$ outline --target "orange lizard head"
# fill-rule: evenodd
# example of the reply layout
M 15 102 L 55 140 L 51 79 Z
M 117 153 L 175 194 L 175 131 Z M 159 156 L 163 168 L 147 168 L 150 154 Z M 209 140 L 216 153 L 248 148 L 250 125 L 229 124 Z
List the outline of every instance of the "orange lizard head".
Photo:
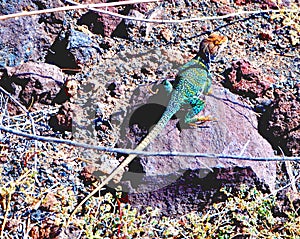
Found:
M 207 38 L 203 39 L 201 43 L 200 42 L 200 47 L 198 55 L 200 55 L 205 61 L 209 62 L 217 57 L 217 56 L 223 49 L 227 43 L 228 42 L 228 38 L 226 36 L 216 33 L 211 33 Z

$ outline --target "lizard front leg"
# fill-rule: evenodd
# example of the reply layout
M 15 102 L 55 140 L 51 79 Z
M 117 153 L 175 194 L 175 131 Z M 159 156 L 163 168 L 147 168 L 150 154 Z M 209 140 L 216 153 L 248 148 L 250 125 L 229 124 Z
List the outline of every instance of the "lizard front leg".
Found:
M 173 86 L 168 80 L 164 80 L 162 83 L 167 93 L 170 94 L 173 90 Z

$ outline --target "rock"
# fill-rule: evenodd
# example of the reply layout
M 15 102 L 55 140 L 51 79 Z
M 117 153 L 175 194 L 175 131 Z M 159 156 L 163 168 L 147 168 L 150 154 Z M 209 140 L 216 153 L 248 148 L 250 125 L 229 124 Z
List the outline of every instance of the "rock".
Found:
M 295 156 L 299 155 L 299 143 L 298 139 L 300 138 L 299 125 L 300 120 L 299 116 L 300 102 L 299 98 L 296 93 L 300 91 L 300 85 L 295 84 L 294 94 L 290 91 L 283 91 L 280 89 L 274 89 L 275 81 L 273 77 L 269 75 L 263 74 L 261 70 L 258 70 L 251 66 L 250 62 L 240 60 L 232 63 L 232 67 L 224 71 L 225 80 L 222 84 L 232 91 L 242 96 L 251 98 L 256 104 L 257 109 L 262 115 L 259 119 L 259 131 L 272 145 L 274 149 L 276 149 L 278 154 L 282 154 L 282 152 L 287 156 Z
M 259 35 L 259 39 L 263 40 L 268 41 L 272 40 L 274 37 L 273 38 L 273 33 L 270 31 L 266 31 L 264 32 L 260 32 Z
M 158 7 L 156 8 L 155 8 L 151 11 L 149 13 L 147 18 L 150 19 L 163 19 L 164 13 L 165 13 L 163 8 L 162 7 Z M 152 29 L 157 25 L 154 23 L 145 23 L 145 29 L 144 34 L 145 32 L 145 36 L 147 39 L 152 31 Z
M 232 167 L 230 168 L 215 168 L 214 172 L 210 172 L 203 177 L 203 170 L 188 170 L 174 181 L 162 188 L 153 191 L 149 191 L 141 193 L 131 193 L 127 196 L 131 206 L 140 210 L 140 213 L 144 213 L 146 207 L 157 208 L 159 211 L 161 216 L 179 217 L 193 211 L 199 211 L 201 212 L 214 203 L 227 200 L 225 194 L 221 193 L 220 189 L 225 187 L 231 190 L 231 194 L 237 192 L 241 184 L 249 186 L 249 188 L 254 187 L 266 193 L 269 192 L 266 185 L 261 182 L 260 180 L 250 167 Z M 153 177 L 152 183 L 155 184 L 157 177 Z
M 0 21 L 0 67 L 11 66 L 15 66 L 28 61 L 36 61 L 41 59 L 45 54 L 59 29 L 61 28 L 63 19 L 64 13 L 59 13 L 16 18 Z M 61 2 L 57 0 L 51 1 L 28 1 L 7 1 L 5 4 L 5 8 L 1 8 L 0 11 L 2 14 L 6 14 L 19 12 L 30 7 L 30 10 L 36 10 L 45 7 L 51 7 L 62 6 Z
M 77 94 L 79 85 L 77 81 L 73 79 L 71 80 L 67 80 L 65 84 L 65 92 L 67 97 L 72 101 L 77 98 Z
M 145 3 L 141 2 L 142 3 L 137 3 L 133 5 L 132 9 L 137 11 L 143 14 L 148 12 L 149 10 L 149 3 Z
M 291 91 L 284 91 L 276 89 L 274 93 L 275 100 L 272 104 L 262 116 L 260 119 L 259 129 L 262 134 L 270 141 L 273 146 L 278 152 L 280 154 L 284 153 L 284 155 L 289 156 L 300 156 L 300 131 L 299 127 L 300 117 L 300 99 L 295 96 Z M 300 91 L 300 85 L 296 85 L 297 86 Z
M 89 26 L 89 30 L 94 33 L 96 34 L 100 34 L 105 37 L 111 37 L 119 24 L 121 23 L 122 19 L 118 17 L 106 14 L 100 13 L 90 12 L 81 17 L 79 23 L 82 24 Z M 113 13 L 118 13 L 118 12 L 117 8 L 113 7 L 107 7 L 107 11 L 109 11 Z
M 257 3 L 261 4 L 262 8 L 265 8 L 278 9 L 278 5 L 271 0 L 234 0 L 234 3 L 239 6 L 244 5 L 255 3 Z
M 29 234 L 32 239 L 42 239 L 51 238 L 55 239 L 62 238 L 61 236 L 60 238 L 61 231 L 62 231 L 60 227 L 54 223 L 51 219 L 49 219 L 39 223 L 41 224 L 37 226 L 37 225 L 34 226 L 30 229 Z
M 28 62 L 15 67 L 6 67 L 6 74 L 3 75 L 0 81 L 0 85 L 9 92 L 21 102 L 24 106 L 37 108 L 41 104 L 51 105 L 53 101 L 59 92 L 61 88 L 64 83 L 64 75 L 58 67 L 45 63 L 40 63 Z
M 233 13 L 235 12 L 235 9 L 229 6 L 225 5 L 220 7 L 216 10 L 216 11 L 218 15 L 222 15 L 221 16 Z M 230 17 L 223 20 L 229 21 L 232 21 L 234 18 L 235 17 Z
M 94 33 L 96 34 L 100 34 L 103 36 L 107 37 L 111 37 L 113 33 L 116 29 L 119 24 L 121 23 L 122 19 L 118 17 L 98 12 L 94 12 L 90 11 L 88 12 L 82 16 L 78 23 L 81 25 L 85 25 L 88 26 L 89 30 Z M 109 6 L 104 9 L 113 13 L 119 13 L 118 9 L 117 7 Z M 100 1 L 86 0 L 81 3 L 85 4 L 100 3 L 104 3 L 106 2 L 102 0 Z
M 214 122 L 209 122 L 198 128 L 191 128 L 180 121 L 174 119 L 169 122 L 161 134 L 147 148 L 148 151 L 166 151 L 197 152 L 209 154 L 236 155 L 254 157 L 275 157 L 271 145 L 257 132 L 257 121 L 255 113 L 245 105 L 235 96 L 222 87 L 217 86 L 213 88 L 214 94 L 206 97 L 206 107 L 202 114 L 206 115 L 210 115 L 218 120 Z M 125 173 L 124 178 L 134 184 L 137 184 L 135 190 L 139 192 L 154 190 L 164 187 L 175 181 L 185 170 L 203 170 L 203 178 L 209 172 L 209 168 L 227 168 L 237 166 L 245 168 L 250 167 L 260 180 L 268 185 L 274 191 L 275 182 L 276 164 L 272 162 L 260 162 L 225 159 L 213 159 L 182 157 L 146 157 L 140 156 L 141 170 L 136 162 L 130 166 L 131 172 Z M 168 101 L 163 91 L 159 86 L 159 91 L 156 95 L 149 97 L 149 90 L 145 87 L 140 87 L 131 99 L 131 107 L 128 112 L 131 112 L 125 120 L 122 128 L 120 146 L 127 148 L 134 148 L 137 144 L 147 133 L 151 127 L 160 117 Z M 176 115 L 175 117 L 184 118 L 186 109 Z M 153 183 L 143 185 L 143 182 L 149 182 Z M 141 182 L 136 181 L 140 176 Z M 134 126 L 138 123 L 138 127 Z M 135 166 L 137 170 L 135 173 Z
M 127 27 L 129 31 L 131 31 L 137 26 L 140 30 L 140 26 L 141 27 L 143 23 L 140 21 L 133 20 L 129 19 L 124 19 L 125 26 Z M 145 15 L 138 11 L 133 9 L 131 9 L 128 14 L 128 16 L 135 17 L 133 18 L 138 18 L 142 19 L 145 18 Z
M 59 110 L 57 114 L 51 117 L 49 121 L 49 125 L 51 126 L 54 131 L 64 132 L 67 131 L 71 132 L 73 129 L 73 121 L 74 113 L 75 111 L 77 115 L 78 114 L 82 111 L 80 107 L 78 105 L 68 102 L 64 102 L 66 103 L 63 103 Z
M 100 34 L 105 37 L 114 37 L 112 36 L 124 37 L 126 38 L 128 34 L 124 22 L 120 17 L 110 15 L 98 12 L 89 12 L 84 14 L 79 21 L 79 25 L 80 24 L 88 26 L 90 31 L 96 34 Z M 120 8 L 111 6 L 105 8 L 105 10 L 109 11 L 113 13 L 118 13 L 124 15 L 128 15 L 128 13 L 132 13 L 131 10 L 133 10 L 142 14 L 148 12 L 148 3 L 136 3 L 138 4 L 133 4 L 125 6 L 122 10 Z M 89 4 L 96 3 L 104 3 L 107 2 L 103 0 L 99 1 L 89 0 L 85 0 L 81 3 Z
M 245 60 L 240 60 L 232 62 L 232 67 L 225 70 L 223 74 L 225 78 L 223 85 L 228 88 L 233 92 L 243 96 L 253 98 L 263 97 L 271 90 L 271 86 L 276 81 L 271 77 L 264 74 L 259 70 L 255 69 L 251 64 L 251 63 Z
M 79 31 L 74 29 L 69 30 L 61 32 L 51 47 L 46 57 L 46 62 L 56 65 L 64 69 L 69 70 L 73 70 L 78 71 L 81 67 L 81 65 L 92 65 L 98 63 L 99 61 L 101 50 L 96 42 L 87 33 Z
M 65 11 L 56 11 L 56 12 L 45 14 L 38 15 L 39 17 L 38 23 L 43 25 L 47 33 L 50 33 L 50 35 L 55 36 L 60 32 L 63 26 L 65 18 Z M 46 0 L 32 0 L 32 2 L 36 5 L 39 10 L 46 9 L 54 8 L 63 7 L 65 6 L 62 1 L 58 0 L 54 0 L 50 1 Z
M 97 168 L 93 165 L 88 165 L 86 166 L 82 169 L 82 170 L 80 174 L 80 177 L 85 183 L 86 184 L 90 185 L 91 184 L 97 181 L 97 178 L 92 174 L 95 173 L 96 169 Z
M 44 31 L 42 27 L 37 23 L 38 19 L 34 17 L 25 18 L 13 19 L 9 19 L 4 21 L 0 21 L 0 67 L 11 66 L 15 66 L 27 61 L 32 60 L 37 61 L 41 56 L 41 52 L 45 52 L 45 48 L 50 45 L 51 39 Z M 24 31 L 28 34 L 23 34 Z M 42 41 L 45 44 L 41 44 Z
M 160 34 L 165 41 L 169 42 L 173 39 L 172 32 L 170 29 L 166 28 L 162 29 L 162 31 L 161 29 Z

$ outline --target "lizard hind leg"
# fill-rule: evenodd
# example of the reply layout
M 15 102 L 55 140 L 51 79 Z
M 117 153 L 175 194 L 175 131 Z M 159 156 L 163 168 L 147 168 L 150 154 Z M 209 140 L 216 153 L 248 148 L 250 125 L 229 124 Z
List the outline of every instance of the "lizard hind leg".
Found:
M 192 108 L 186 115 L 185 119 L 185 123 L 190 125 L 192 126 L 196 126 L 203 123 L 207 121 L 212 121 L 216 120 L 216 119 L 210 116 L 198 116 L 198 115 L 203 109 L 205 105 L 205 102 L 202 100 L 198 98 L 196 99 L 194 99 L 192 103 L 191 101 Z

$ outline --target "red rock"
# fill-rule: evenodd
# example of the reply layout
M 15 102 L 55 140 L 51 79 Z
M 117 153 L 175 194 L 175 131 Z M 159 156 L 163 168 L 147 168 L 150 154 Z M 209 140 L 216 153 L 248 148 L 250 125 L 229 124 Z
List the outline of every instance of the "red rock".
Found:
M 299 142 L 300 136 L 300 130 L 299 126 L 300 118 L 300 102 L 290 90 L 286 92 L 276 89 L 274 93 L 275 101 L 274 105 L 269 117 L 267 119 L 265 133 L 269 136 L 270 140 L 276 147 L 279 151 L 282 150 L 285 155 L 292 156 L 300 156 L 300 146 Z M 280 148 L 279 150 L 278 145 Z
M 262 40 L 267 40 L 268 41 L 273 39 L 273 36 L 271 32 L 262 32 L 260 33 L 259 34 L 259 38 Z
M 238 61 L 232 62 L 232 68 L 227 69 L 224 73 L 226 79 L 225 84 L 230 90 L 238 94 L 243 96 L 247 96 L 253 98 L 262 97 L 266 94 L 268 90 L 270 90 L 271 85 L 274 81 L 272 77 L 264 74 L 260 71 L 254 68 L 248 61 L 244 60 L 240 60 Z
M 80 174 L 80 177 L 85 181 L 83 182 L 88 183 L 90 184 L 96 181 L 97 181 L 97 179 L 93 174 L 95 173 L 96 169 L 96 167 L 92 165 L 88 165 L 84 167 Z
M 225 15 L 230 14 L 235 12 L 235 9 L 229 6 L 224 6 L 220 7 L 216 10 L 217 14 L 222 16 Z M 235 17 L 230 17 L 223 20 L 230 21 L 234 19 L 234 18 Z
M 122 18 L 114 16 L 108 14 L 91 12 L 92 13 L 87 13 L 83 18 L 82 23 L 88 26 L 90 31 L 103 34 L 104 37 L 111 37 L 121 22 Z M 146 3 L 141 3 L 139 4 L 127 5 L 128 8 L 133 9 L 140 12 L 140 13 L 144 13 L 148 12 L 148 4 Z M 106 7 L 105 10 L 106 10 L 113 13 L 119 13 L 123 14 L 124 13 L 120 12 L 118 7 L 109 6 L 111 7 Z M 99 3 L 104 3 L 107 1 L 103 0 L 97 1 L 90 0 L 86 0 L 82 2 L 86 4 Z M 95 14 L 97 15 L 95 18 Z
M 248 4 L 252 1 L 250 0 L 234 0 L 234 3 L 239 6 Z
M 270 0 L 234 0 L 235 4 L 239 6 L 253 3 L 259 3 L 263 9 L 271 8 L 274 9 L 278 9 L 278 7 L 274 1 Z
M 260 120 L 260 131 L 269 141 L 278 152 L 280 155 L 282 150 L 285 155 L 292 156 L 300 155 L 300 149 L 299 145 L 300 131 L 299 127 L 300 117 L 300 103 L 298 98 L 290 91 L 283 91 L 279 89 L 273 90 L 270 86 L 276 82 L 272 76 L 264 74 L 260 71 L 253 68 L 249 62 L 242 60 L 231 63 L 233 67 L 225 71 L 225 76 L 227 80 L 224 84 L 232 91 L 240 95 L 252 98 L 266 98 L 272 100 L 272 107 L 266 109 L 267 111 Z M 300 91 L 299 85 L 295 85 L 296 91 Z
M 138 11 L 139 12 L 143 14 L 148 12 L 149 10 L 148 3 L 137 3 L 139 4 L 134 4 L 133 7 L 133 9 Z

